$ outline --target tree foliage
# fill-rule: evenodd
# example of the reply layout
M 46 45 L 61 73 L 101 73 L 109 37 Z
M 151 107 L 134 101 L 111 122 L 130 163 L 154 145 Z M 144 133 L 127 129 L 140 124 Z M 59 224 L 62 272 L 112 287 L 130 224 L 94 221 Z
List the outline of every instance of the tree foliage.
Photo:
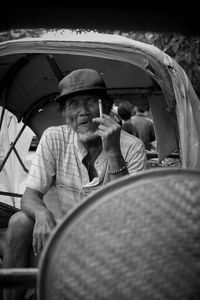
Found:
M 0 42 L 3 42 L 9 40 L 17 39 L 22 38 L 26 38 L 30 37 L 31 38 L 35 37 L 39 37 L 47 30 L 40 28 L 42 29 L 38 28 L 39 29 L 22 29 L 10 30 L 2 32 L 0 32 Z
M 181 35 L 173 33 L 162 33 L 164 34 L 156 33 L 148 33 L 150 32 L 142 33 L 137 33 L 133 32 L 125 33 L 119 32 L 117 33 L 129 38 L 154 45 L 175 59 L 185 71 L 193 86 L 199 98 L 200 98 L 200 36 L 192 36 L 188 37 Z
M 185 71 L 193 86 L 197 94 L 199 98 L 200 96 L 200 41 L 200 37 L 187 37 L 180 35 L 171 34 L 165 35 L 161 34 L 155 41 L 154 44 L 175 59 L 182 67 Z

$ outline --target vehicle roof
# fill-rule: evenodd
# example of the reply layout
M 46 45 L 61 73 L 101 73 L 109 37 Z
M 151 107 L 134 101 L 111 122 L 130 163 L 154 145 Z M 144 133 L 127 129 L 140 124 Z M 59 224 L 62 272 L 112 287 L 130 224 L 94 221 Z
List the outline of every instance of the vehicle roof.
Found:
M 134 97 L 146 95 L 151 106 L 159 147 L 160 159 L 167 156 L 170 152 L 177 147 L 178 135 L 181 136 L 181 146 L 184 151 L 186 165 L 191 164 L 200 164 L 200 159 L 198 154 L 200 135 L 200 126 L 198 113 L 199 101 L 187 76 L 182 68 L 168 55 L 154 46 L 116 35 L 93 33 L 94 34 L 84 33 L 80 34 L 70 33 L 66 36 L 44 36 L 40 38 L 22 39 L 0 43 L 0 104 L 16 115 L 19 121 L 22 120 L 30 126 L 39 136 L 46 127 L 52 124 L 60 125 L 61 117 L 54 115 L 55 110 L 53 100 L 58 93 L 58 82 L 66 75 L 74 69 L 83 68 L 93 68 L 101 73 L 106 83 L 109 92 L 120 97 L 124 94 Z M 46 114 L 40 113 L 46 103 L 51 104 L 48 108 Z M 195 156 L 190 149 L 195 144 Z M 179 134 L 176 130 L 178 120 Z M 34 111 L 35 117 L 31 119 Z
M 58 92 L 58 80 L 52 72 L 45 55 L 53 55 L 54 59 L 64 75 L 76 68 L 90 67 L 96 69 L 103 74 L 108 88 L 113 89 L 119 88 L 138 87 L 152 88 L 152 81 L 148 75 L 140 69 L 145 69 L 151 63 L 151 68 L 155 69 L 158 68 L 157 73 L 166 73 L 164 77 L 168 77 L 167 81 L 170 82 L 170 79 L 166 72 L 165 68 L 166 54 L 154 46 L 126 38 L 118 35 L 102 34 L 94 32 L 77 34 L 69 31 L 66 35 L 59 34 L 54 36 L 47 34 L 39 38 L 26 38 L 8 41 L 0 43 L 0 84 L 1 90 L 7 89 L 6 102 L 6 108 L 17 116 L 19 121 L 29 109 L 35 101 L 49 94 Z M 31 93 L 35 93 L 36 89 L 42 91 L 33 97 Z M 0 99 L 0 105 L 6 99 Z M 110 74 L 113 68 L 115 68 L 113 74 Z M 174 60 L 172 64 L 177 64 Z M 21 86 L 21 91 L 18 90 Z
M 84 31 L 80 33 L 75 31 L 67 30 L 61 30 L 57 31 L 50 31 L 41 35 L 41 37 L 33 38 L 24 38 L 5 41 L 0 43 L 0 56 L 23 52 L 28 53 L 31 46 L 31 52 L 38 51 L 42 53 L 45 49 L 50 48 L 51 51 L 58 49 L 53 47 L 58 44 L 58 47 L 62 47 L 62 41 L 63 45 L 72 42 L 76 43 L 80 42 L 84 43 L 101 44 L 101 43 L 115 46 L 129 47 L 137 49 L 153 55 L 156 55 L 158 59 L 162 59 L 166 54 L 162 51 L 153 45 L 134 40 L 120 35 L 114 34 L 108 34 L 100 33 L 93 31 Z

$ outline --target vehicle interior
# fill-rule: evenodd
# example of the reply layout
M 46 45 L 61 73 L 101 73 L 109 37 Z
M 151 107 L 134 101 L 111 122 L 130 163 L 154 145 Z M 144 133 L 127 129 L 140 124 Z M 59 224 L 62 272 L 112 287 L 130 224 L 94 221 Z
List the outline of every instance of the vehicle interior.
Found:
M 32 146 L 34 151 L 43 132 L 48 126 L 61 125 L 64 121 L 54 100 L 58 93 L 58 83 L 63 77 L 76 68 L 89 67 L 96 69 L 103 75 L 108 88 L 108 92 L 116 102 L 128 101 L 133 106 L 139 103 L 151 109 L 159 148 L 153 153 L 147 152 L 149 170 L 142 176 L 138 175 L 133 179 L 124 179 L 97 193 L 96 197 L 92 197 L 72 213 L 71 217 L 65 220 L 51 238 L 44 252 L 38 268 L 4 270 L 0 268 L 0 286 L 10 288 L 21 286 L 39 291 L 31 299 L 48 300 L 65 299 L 67 293 L 69 299 L 96 299 L 97 295 L 101 299 L 129 299 L 133 295 L 140 300 L 147 299 L 197 299 L 200 291 L 198 254 L 200 245 L 198 241 L 199 229 L 199 202 L 200 191 L 198 185 L 199 171 L 179 170 L 182 163 L 180 152 L 180 130 L 177 117 L 175 95 L 171 79 L 165 69 L 152 58 L 139 51 L 133 53 L 131 59 L 127 56 L 120 59 L 120 45 L 113 52 L 97 41 L 94 47 L 91 42 L 82 44 L 47 41 L 25 41 L 18 45 L 13 42 L 0 46 L 1 53 L 0 58 L 0 106 L 2 107 L 0 128 L 7 110 L 16 116 L 18 122 L 23 124 L 0 165 L 0 173 L 5 167 L 13 151 L 24 172 L 28 172 L 17 150 L 16 146 L 27 126 L 32 130 L 36 142 Z M 21 1 L 10 8 L 5 5 L 5 13 L 0 23 L 0 30 L 30 26 L 39 27 L 66 27 L 66 19 L 68 19 L 68 27 L 94 27 L 101 30 L 105 28 L 127 30 L 150 30 L 175 31 L 190 35 L 200 33 L 194 17 L 188 26 L 187 14 L 185 10 L 174 11 L 169 22 L 169 13 L 161 9 L 135 7 L 134 13 L 128 5 L 123 9 L 116 4 L 116 11 L 109 5 L 107 10 L 91 6 L 90 1 L 86 2 L 86 7 L 74 7 L 71 2 L 67 9 L 63 1 L 50 1 L 46 14 L 46 3 L 32 2 L 28 5 Z M 0 221 L 0 228 L 7 227 L 10 216 L 19 209 L 1 202 L 0 207 L 3 216 Z M 106 217 L 102 219 L 108 232 L 95 221 L 95 215 L 104 215 L 105 211 L 109 212 L 112 205 L 114 214 L 108 215 L 110 223 Z M 0 191 L 0 195 L 21 198 L 22 194 L 16 192 Z M 117 201 L 125 195 L 128 205 L 119 211 Z M 80 255 L 76 242 L 83 232 L 85 240 L 80 240 L 84 251 Z M 134 230 L 124 221 L 135 217 Z M 111 217 L 116 215 L 119 219 L 114 230 Z M 72 249 L 65 248 L 65 238 L 70 239 Z M 128 265 L 140 266 L 133 275 L 133 268 L 126 269 Z M 95 235 L 102 238 L 103 249 L 98 241 L 94 239 Z M 130 251 L 124 251 L 122 246 L 125 240 Z M 56 275 L 61 287 L 57 288 L 56 281 L 52 274 Z M 91 253 L 85 245 L 86 241 L 92 246 Z M 84 228 L 93 228 L 89 234 L 85 234 Z M 131 286 L 130 276 L 134 277 L 136 284 Z M 163 231 L 156 231 L 155 237 L 153 234 L 162 223 Z M 64 252 L 71 258 L 68 266 Z M 163 276 L 158 276 L 166 265 L 167 266 Z M 131 210 L 132 204 L 137 206 L 135 213 Z M 50 290 L 51 283 L 55 281 L 55 288 Z M 88 223 L 88 214 L 91 218 L 91 224 Z M 189 247 L 188 239 L 194 247 Z M 92 258 L 92 263 L 88 257 L 88 252 Z M 108 275 L 116 273 L 115 278 Z M 128 209 L 131 213 L 127 219 Z M 146 215 L 150 216 L 145 223 Z M 152 192 L 143 194 L 145 190 Z M 83 273 L 79 273 L 81 265 Z M 78 224 L 82 223 L 81 231 Z M 59 260 L 56 253 L 60 253 Z M 165 80 L 160 80 L 162 75 Z M 79 287 L 75 286 L 79 281 Z M 72 271 L 67 273 L 67 269 Z M 114 289 L 118 285 L 119 289 Z M 127 242 L 131 239 L 132 243 Z

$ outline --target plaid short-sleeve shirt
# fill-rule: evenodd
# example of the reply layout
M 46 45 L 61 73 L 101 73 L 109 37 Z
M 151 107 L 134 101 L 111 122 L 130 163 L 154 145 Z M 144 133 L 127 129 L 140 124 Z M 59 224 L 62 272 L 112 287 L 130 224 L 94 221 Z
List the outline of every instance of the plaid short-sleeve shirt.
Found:
M 45 195 L 52 186 L 56 192 L 56 196 L 59 207 L 63 215 L 67 213 L 87 195 L 91 193 L 100 186 L 110 181 L 110 179 L 107 171 L 108 167 L 107 158 L 104 151 L 101 152 L 94 165 L 97 172 L 98 177 L 96 177 L 90 182 L 88 172 L 83 162 L 83 158 L 87 155 L 87 151 L 83 145 L 78 139 L 77 135 L 71 127 L 67 125 L 63 125 L 61 126 L 51 127 L 45 130 L 38 145 L 29 173 L 26 183 L 26 186 L 36 190 Z M 122 154 L 125 160 L 128 164 L 129 173 L 132 174 L 145 168 L 146 162 L 146 156 L 144 146 L 141 140 L 121 130 L 121 137 L 120 141 Z

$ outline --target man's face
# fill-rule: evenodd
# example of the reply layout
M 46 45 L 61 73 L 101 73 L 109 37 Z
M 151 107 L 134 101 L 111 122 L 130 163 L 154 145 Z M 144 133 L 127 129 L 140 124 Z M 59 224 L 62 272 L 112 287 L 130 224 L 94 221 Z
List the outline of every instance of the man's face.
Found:
M 99 137 L 94 134 L 97 129 L 97 125 L 96 124 L 92 122 L 92 118 L 99 117 L 99 112 L 98 99 L 101 98 L 97 95 L 91 94 L 87 93 L 89 94 L 80 95 L 76 95 L 68 99 L 66 102 L 65 117 L 67 124 L 70 124 L 75 131 L 76 131 L 78 135 L 80 140 L 83 142 L 85 142 L 97 139 Z

